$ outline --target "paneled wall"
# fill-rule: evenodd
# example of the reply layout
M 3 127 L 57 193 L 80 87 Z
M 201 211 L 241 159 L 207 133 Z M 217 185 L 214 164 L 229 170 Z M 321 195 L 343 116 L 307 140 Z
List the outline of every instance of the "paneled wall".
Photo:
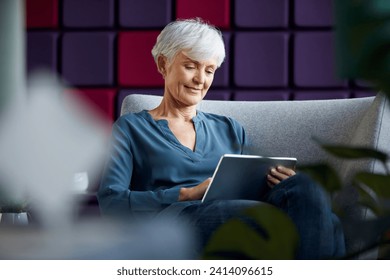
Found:
M 157 72 L 151 53 L 151 49 L 160 30 L 169 22 L 178 18 L 201 17 L 219 27 L 223 32 L 227 53 L 226 61 L 217 72 L 213 85 L 207 96 L 210 99 L 247 100 L 291 100 L 349 98 L 368 96 L 375 94 L 363 81 L 343 80 L 337 77 L 335 66 L 333 45 L 334 35 L 332 0 L 26 0 L 27 56 L 28 73 L 40 68 L 46 68 L 58 73 L 75 89 L 103 112 L 109 120 L 115 120 L 118 115 L 120 104 L 125 96 L 134 93 L 163 94 L 163 80 Z

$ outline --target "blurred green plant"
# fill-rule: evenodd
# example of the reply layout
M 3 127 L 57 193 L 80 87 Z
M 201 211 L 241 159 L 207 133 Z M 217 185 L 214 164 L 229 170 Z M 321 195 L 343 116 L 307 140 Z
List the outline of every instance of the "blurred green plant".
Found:
M 343 78 L 365 80 L 378 91 L 390 98 L 390 1 L 386 0 L 334 0 L 336 27 L 336 50 L 339 76 Z M 377 220 L 371 221 L 370 228 L 373 235 L 378 234 L 378 242 L 370 246 L 380 248 L 390 242 L 390 209 L 389 205 L 390 197 L 390 173 L 388 163 L 389 157 L 386 153 L 364 147 L 357 147 L 335 146 L 322 144 L 323 148 L 328 152 L 343 159 L 356 160 L 367 158 L 375 159 L 382 163 L 384 170 L 384 174 L 377 174 L 366 172 L 355 174 L 353 182 L 359 193 L 359 203 L 367 207 L 377 216 Z M 390 258 L 390 251 L 386 250 L 380 258 Z
M 373 249 L 381 249 L 385 245 L 390 244 L 390 204 L 390 174 L 387 163 L 388 157 L 385 153 L 372 149 L 364 147 L 352 147 L 319 143 L 323 149 L 332 155 L 345 160 L 353 160 L 372 159 L 377 160 L 382 163 L 385 171 L 385 174 L 372 173 L 363 171 L 354 174 L 351 181 L 352 187 L 356 188 L 359 197 L 357 202 L 357 206 L 366 207 L 373 212 L 376 217 L 368 220 L 352 221 L 354 225 L 357 235 L 361 235 L 361 239 L 371 240 L 375 240 L 372 244 L 368 244 L 368 246 L 356 252 L 353 252 L 345 258 L 351 258 L 369 251 Z M 320 169 L 318 165 L 301 166 L 299 169 L 308 174 L 321 185 L 333 196 L 342 190 L 343 186 L 340 184 L 341 180 L 337 172 L 329 164 L 322 164 Z M 390 258 L 389 252 L 383 250 L 379 258 Z M 339 216 L 343 216 L 342 209 L 335 209 Z
M 336 26 L 335 30 L 336 40 L 336 58 L 339 76 L 348 79 L 361 79 L 367 81 L 379 91 L 390 97 L 390 1 L 386 0 L 333 0 L 334 6 Z
M 233 218 L 219 228 L 213 235 L 204 250 L 202 258 L 209 259 L 294 259 L 299 240 L 298 234 L 295 226 L 286 214 L 273 206 L 264 204 L 248 209 L 243 212 L 241 217 Z

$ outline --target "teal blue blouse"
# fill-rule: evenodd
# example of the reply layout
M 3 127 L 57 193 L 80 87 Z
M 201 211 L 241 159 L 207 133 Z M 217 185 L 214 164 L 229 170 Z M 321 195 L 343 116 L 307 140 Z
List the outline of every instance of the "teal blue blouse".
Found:
M 129 213 L 138 214 L 155 214 L 178 200 L 180 188 L 195 186 L 213 175 L 214 170 L 221 156 L 226 153 L 241 154 L 246 143 L 244 128 L 232 118 L 198 111 L 193 120 L 196 133 L 196 143 L 194 151 L 181 144 L 170 130 L 166 120 L 154 120 L 146 110 L 138 113 L 128 114 L 121 117 L 114 123 L 113 127 L 110 152 L 104 170 L 98 194 L 98 200 L 102 213 L 118 215 Z

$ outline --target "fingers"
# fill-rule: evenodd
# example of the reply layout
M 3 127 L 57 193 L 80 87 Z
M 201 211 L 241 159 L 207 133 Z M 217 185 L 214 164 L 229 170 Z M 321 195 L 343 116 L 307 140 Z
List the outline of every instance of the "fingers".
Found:
M 211 177 L 210 177 L 206 179 L 203 183 L 207 185 L 207 187 L 210 183 L 212 179 Z
M 200 184 L 190 189 L 193 189 L 192 198 L 192 200 L 201 199 L 206 191 L 211 181 L 211 178 L 208 178 Z
M 276 178 L 269 174 L 267 176 L 267 180 L 268 186 L 272 188 L 275 185 L 281 182 L 280 181 L 280 180 Z
M 182 201 L 197 200 L 202 199 L 203 196 L 209 185 L 211 181 L 211 177 L 200 183 L 200 184 L 193 187 L 186 188 L 184 187 L 180 189 L 178 201 Z
M 293 170 L 282 166 L 277 166 L 276 168 L 272 168 L 267 176 L 268 184 L 272 187 L 275 185 L 288 178 L 295 175 L 297 173 Z
M 296 174 L 294 170 L 282 166 L 278 166 L 275 168 L 271 169 L 271 174 L 278 178 L 283 180 Z

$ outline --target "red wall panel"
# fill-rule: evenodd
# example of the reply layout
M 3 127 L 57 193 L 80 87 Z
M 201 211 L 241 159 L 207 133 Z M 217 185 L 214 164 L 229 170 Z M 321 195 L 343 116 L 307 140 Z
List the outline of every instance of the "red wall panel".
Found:
M 156 41 L 159 31 L 130 31 L 128 32 L 120 32 L 118 39 L 118 74 L 119 84 L 123 86 L 135 86 L 140 87 L 163 86 L 163 80 L 160 73 L 157 71 L 157 67 L 152 56 L 151 51 Z
M 58 6 L 58 0 L 26 0 L 26 24 L 28 28 L 54 28 L 58 26 L 58 15 L 59 11 Z
M 228 0 L 176 0 L 176 14 L 177 18 L 187 18 L 200 17 L 222 29 L 228 29 L 230 26 L 230 1 Z

